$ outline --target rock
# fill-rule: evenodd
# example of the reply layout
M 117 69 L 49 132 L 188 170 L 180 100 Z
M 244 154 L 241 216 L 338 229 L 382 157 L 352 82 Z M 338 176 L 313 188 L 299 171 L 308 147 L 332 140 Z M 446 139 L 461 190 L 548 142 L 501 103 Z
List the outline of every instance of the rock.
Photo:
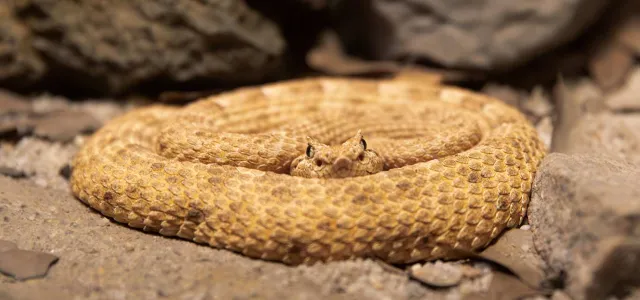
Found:
M 15 178 L 21 178 L 26 177 L 26 174 L 22 171 L 12 167 L 4 166 L 0 165 L 0 174 L 10 177 Z
M 567 294 L 560 290 L 555 290 L 557 291 L 554 291 L 551 297 L 551 300 L 572 300 Z
M 59 173 L 59 175 L 68 180 L 69 180 L 72 174 L 72 168 L 70 164 L 66 164 L 62 167 L 61 167 L 58 173 Z
M 587 80 L 582 80 L 577 83 L 565 84 L 561 82 L 556 87 L 555 94 L 557 106 L 557 119 L 554 125 L 554 129 L 551 148 L 553 152 L 570 153 L 600 153 L 637 163 L 640 163 L 640 133 L 640 114 L 635 113 L 623 114 L 616 114 L 606 108 L 606 98 L 594 84 Z
M 593 78 L 603 90 L 608 91 L 613 90 L 621 86 L 627 78 L 627 75 L 634 65 L 635 61 L 633 52 L 628 48 L 614 41 L 604 41 L 603 45 L 599 45 L 597 50 L 590 56 L 588 63 L 588 68 Z
M 0 117 L 7 114 L 12 114 L 29 113 L 31 110 L 31 105 L 29 101 L 25 98 L 19 95 L 9 91 L 5 90 L 0 90 Z
M 225 0 L 211 1 L 155 1 L 137 0 L 124 2 L 27 0 L 16 2 L 0 2 L 0 11 L 7 11 L 16 28 L 8 33 L 15 44 L 23 46 L 10 48 L 8 56 L 23 56 L 36 52 L 46 67 L 46 72 L 42 72 L 43 67 L 22 67 L 22 72 L 11 72 L 10 78 L 24 77 L 41 79 L 47 87 L 79 93 L 116 94 L 142 87 L 151 82 L 162 87 L 201 84 L 234 85 L 266 80 L 276 75 L 278 68 L 282 67 L 285 44 L 275 24 L 251 9 L 242 1 Z M 0 72 L 0 81 L 3 77 L 4 67 Z
M 457 285 L 462 281 L 464 274 L 462 265 L 445 263 L 439 261 L 432 263 L 427 263 L 423 265 L 415 264 L 410 269 L 410 275 L 414 278 L 428 285 L 438 287 L 449 287 Z
M 640 224 L 640 186 L 636 185 L 640 178 L 640 169 L 633 165 L 601 155 L 552 153 L 544 159 L 534 180 L 528 214 L 536 248 L 548 264 L 547 273 L 560 279 L 564 278 L 567 293 L 574 299 L 604 299 L 610 296 L 616 296 L 637 279 L 636 273 L 640 266 L 639 228 Z
M 613 110 L 620 111 L 630 110 L 635 111 L 640 111 L 640 66 L 632 71 L 625 84 L 618 90 L 610 94 L 606 102 L 607 106 Z
M 620 1 L 615 10 L 613 10 L 609 13 L 613 29 L 611 33 L 605 35 L 612 37 L 621 44 L 627 47 L 640 57 L 640 2 L 631 0 L 626 1 Z
M 23 88 L 37 82 L 44 74 L 48 69 L 42 58 L 31 45 L 31 31 L 21 22 L 15 18 L 11 5 L 14 1 L 0 1 L 0 61 L 2 61 L 2 66 L 0 69 L 0 86 L 8 86 L 16 88 Z
M 100 122 L 89 113 L 77 110 L 66 110 L 63 111 L 52 113 L 38 119 L 32 120 L 33 132 L 35 136 L 42 137 L 55 141 L 66 142 L 70 141 L 76 136 L 80 134 L 93 132 L 102 125 Z
M 42 277 L 46 275 L 49 270 L 50 266 L 58 260 L 57 256 L 47 253 L 17 249 L 16 247 L 15 248 L 0 252 L 0 272 L 7 274 L 19 280 L 23 280 Z
M 521 105 L 523 110 L 534 116 L 538 118 L 549 116 L 553 110 L 553 106 L 545 93 L 543 87 L 537 86 L 532 90 L 531 95 L 522 101 Z
M 637 9 L 636 14 L 629 18 L 621 25 L 621 29 L 619 30 L 618 35 L 620 42 L 631 49 L 638 56 L 640 56 L 640 17 L 638 13 L 640 13 L 640 9 Z
M 571 154 L 583 154 L 594 153 L 601 154 L 627 161 L 636 164 L 640 164 L 640 126 L 640 114 L 615 114 L 608 112 L 604 112 L 599 114 L 589 114 L 582 117 L 568 133 L 566 137 L 553 137 L 564 140 L 567 144 L 561 152 Z
M 447 67 L 491 70 L 516 68 L 544 52 L 568 42 L 573 39 L 598 18 L 609 1 L 603 0 L 571 0 L 522 2 L 506 0 L 492 0 L 479 2 L 434 0 L 418 0 L 408 1 L 380 0 L 360 1 L 340 1 L 332 10 L 337 29 L 349 52 L 358 53 L 363 56 L 381 60 L 400 59 L 408 57 L 431 60 Z

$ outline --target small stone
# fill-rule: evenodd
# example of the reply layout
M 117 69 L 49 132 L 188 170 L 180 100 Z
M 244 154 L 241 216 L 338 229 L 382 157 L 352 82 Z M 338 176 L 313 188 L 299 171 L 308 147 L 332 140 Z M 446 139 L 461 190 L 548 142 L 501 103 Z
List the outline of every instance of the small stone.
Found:
M 124 247 L 127 252 L 131 252 L 135 251 L 135 247 L 134 245 L 130 243 L 126 243 L 124 246 Z
M 22 178 L 26 177 L 26 176 L 25 172 L 22 171 L 12 167 L 6 166 L 0 166 L 0 174 L 10 177 L 15 178 Z
M 613 110 L 620 111 L 631 110 L 636 111 L 640 111 L 640 67 L 632 71 L 626 82 L 620 89 L 616 91 L 611 93 L 608 97 L 606 101 L 607 106 Z
M 34 133 L 36 136 L 45 137 L 55 141 L 67 142 L 73 140 L 75 136 L 84 133 L 89 133 L 94 131 L 102 125 L 91 115 L 85 112 L 68 110 L 48 114 L 43 118 L 32 121 L 32 125 L 34 128 Z
M 634 64 L 634 56 L 630 49 L 614 42 L 609 42 L 609 44 L 602 45 L 595 54 L 594 53 L 589 61 L 588 66 L 594 80 L 603 90 L 608 91 L 615 89 L 621 86 L 625 80 L 629 71 L 630 71 Z
M 71 164 L 66 164 L 59 170 L 59 174 L 66 179 L 68 179 L 70 178 L 72 173 L 72 169 L 70 165 Z
M 45 276 L 52 264 L 58 260 L 57 256 L 51 254 L 40 252 L 16 249 L 0 252 L 0 271 L 19 280 L 23 280 Z
M 524 225 L 519 228 L 522 230 L 530 230 L 531 228 L 531 226 L 529 225 Z
M 463 271 L 459 265 L 448 263 L 444 263 L 440 261 L 436 261 L 435 263 L 427 263 L 421 266 L 418 264 L 412 266 L 410 270 L 410 275 L 414 278 L 428 285 L 439 287 L 450 287 L 458 285 L 463 278 Z
M 551 298 L 551 300 L 572 300 L 566 293 L 560 290 L 555 290 L 552 295 Z
M 0 115 L 12 113 L 29 113 L 31 110 L 31 105 L 28 99 L 22 96 L 6 90 L 0 90 Z
M 530 96 L 531 97 L 526 98 L 521 105 L 523 110 L 530 113 L 538 118 L 550 115 L 553 109 L 553 106 L 550 102 L 549 97 L 545 93 L 542 87 L 538 87 L 534 88 Z

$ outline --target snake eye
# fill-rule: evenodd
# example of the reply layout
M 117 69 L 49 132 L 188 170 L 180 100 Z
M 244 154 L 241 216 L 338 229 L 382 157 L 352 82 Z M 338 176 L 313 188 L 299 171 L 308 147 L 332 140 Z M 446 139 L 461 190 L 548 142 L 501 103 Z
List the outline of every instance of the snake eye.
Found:
M 309 158 L 313 157 L 314 153 L 314 148 L 309 144 L 306 150 L 306 154 Z
M 363 137 L 360 141 L 360 143 L 363 147 L 365 151 L 367 148 L 367 144 L 364 138 Z

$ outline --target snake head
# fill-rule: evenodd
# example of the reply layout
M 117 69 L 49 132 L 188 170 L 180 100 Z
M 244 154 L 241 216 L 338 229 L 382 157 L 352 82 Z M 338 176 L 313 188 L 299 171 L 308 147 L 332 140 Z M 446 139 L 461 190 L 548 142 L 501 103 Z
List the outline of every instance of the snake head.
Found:
M 294 160 L 291 165 L 290 175 L 311 178 L 338 178 L 362 176 L 376 173 L 383 170 L 384 166 L 384 162 L 381 156 L 373 150 L 369 148 L 360 129 L 355 135 L 341 144 L 335 146 L 323 144 L 307 136 L 308 144 L 305 153 Z

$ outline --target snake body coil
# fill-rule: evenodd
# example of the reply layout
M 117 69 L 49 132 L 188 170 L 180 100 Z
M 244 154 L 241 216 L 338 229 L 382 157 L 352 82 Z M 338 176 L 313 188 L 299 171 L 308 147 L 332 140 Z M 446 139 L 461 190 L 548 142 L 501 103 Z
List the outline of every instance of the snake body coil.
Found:
M 134 227 L 238 252 L 248 256 L 294 264 L 347 259 L 354 257 L 376 257 L 394 264 L 455 257 L 453 249 L 472 251 L 483 248 L 505 229 L 518 225 L 525 215 L 533 176 L 546 151 L 535 130 L 517 110 L 489 97 L 452 87 L 388 80 L 314 78 L 295 80 L 239 89 L 200 100 L 181 108 L 159 105 L 136 109 L 108 123 L 86 141 L 74 159 L 71 184 L 74 195 L 103 214 Z

